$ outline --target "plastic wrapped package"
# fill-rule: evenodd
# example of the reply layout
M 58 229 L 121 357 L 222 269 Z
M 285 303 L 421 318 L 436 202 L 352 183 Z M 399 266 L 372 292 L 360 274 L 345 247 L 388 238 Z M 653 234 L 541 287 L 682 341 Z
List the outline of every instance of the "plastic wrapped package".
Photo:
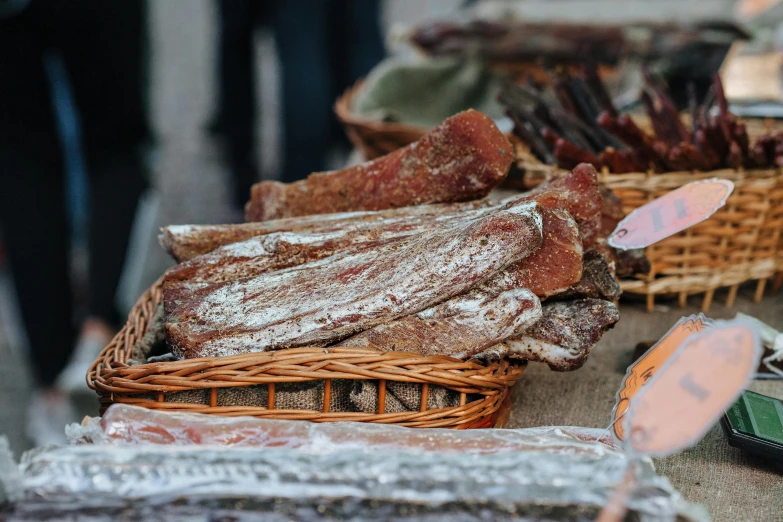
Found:
M 22 479 L 18 468 L 14 462 L 8 441 L 5 436 L 0 435 L 0 520 L 2 520 L 2 506 L 16 501 L 20 499 L 22 495 Z
M 201 430 L 174 435 L 170 425 L 166 432 L 177 441 L 153 445 L 130 430 L 128 412 L 116 407 L 112 414 L 126 413 L 124 420 L 106 423 L 120 430 L 109 435 L 97 420 L 70 430 L 71 436 L 94 443 L 38 450 L 26 454 L 21 465 L 24 497 L 8 520 L 159 520 L 234 521 L 267 520 L 506 520 L 583 521 L 595 519 L 630 465 L 621 451 L 595 440 L 601 430 L 558 428 L 465 431 L 423 430 L 349 423 L 329 425 L 253 419 L 223 419 L 196 415 L 206 424 L 224 424 L 229 432 L 244 424 L 278 426 L 281 431 L 260 437 L 262 447 L 251 447 L 249 436 L 229 447 L 193 444 L 196 431 L 203 441 L 220 439 Z M 649 460 L 638 463 L 637 484 L 627 502 L 632 521 L 708 521 L 705 510 L 685 503 L 666 479 L 657 476 Z M 178 421 L 195 420 L 193 415 L 177 414 Z
M 589 520 L 593 520 L 627 470 L 628 463 L 621 453 L 598 446 L 593 452 L 545 451 L 530 450 L 487 455 L 377 450 L 349 450 L 315 454 L 299 450 L 146 445 L 142 446 L 83 445 L 49 449 L 28 454 L 22 462 L 24 499 L 8 520 L 157 520 L 312 520 L 319 519 L 364 520 Z M 638 483 L 627 503 L 634 521 L 708 521 L 703 511 L 684 503 L 665 478 L 656 476 L 648 462 L 638 469 Z
M 551 427 L 516 430 L 494 430 L 411 429 L 398 426 L 363 423 L 315 423 L 242 417 L 230 418 L 196 414 L 157 411 L 126 405 L 112 405 L 102 418 L 93 418 L 83 424 L 68 426 L 67 433 L 73 442 L 90 442 L 96 444 L 162 444 L 185 445 L 195 444 L 240 447 L 277 447 L 317 453 L 366 449 L 401 451 L 428 451 L 445 453 L 482 454 L 532 450 L 561 451 L 572 453 L 614 451 L 613 440 L 609 433 L 594 429 L 574 427 Z M 599 436 L 601 444 L 595 444 Z

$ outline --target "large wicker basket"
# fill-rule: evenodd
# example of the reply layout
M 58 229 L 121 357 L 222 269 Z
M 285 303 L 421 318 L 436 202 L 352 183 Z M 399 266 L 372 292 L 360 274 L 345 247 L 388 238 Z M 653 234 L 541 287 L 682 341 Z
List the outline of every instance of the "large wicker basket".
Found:
M 168 411 L 185 411 L 218 415 L 303 420 L 319 422 L 352 421 L 395 424 L 409 427 L 474 428 L 499 427 L 506 423 L 510 409 L 510 388 L 521 378 L 526 366 L 526 361 L 501 361 L 487 365 L 440 356 L 428 356 L 399 352 L 384 353 L 355 349 L 296 348 L 279 351 L 146 364 L 131 366 L 126 363 L 136 342 L 147 330 L 157 305 L 163 297 L 158 282 L 143 295 L 132 310 L 126 324 L 93 364 L 87 375 L 87 384 L 99 394 L 102 413 L 112 403 L 122 403 Z M 332 382 L 337 379 L 376 381 L 378 392 L 376 413 L 330 411 Z M 309 381 L 323 381 L 321 409 L 275 409 L 275 387 L 285 383 L 301 383 Z M 421 406 L 418 411 L 385 413 L 387 383 L 418 383 L 421 387 Z M 225 404 L 222 393 L 232 388 L 265 386 L 266 404 L 249 405 Z M 441 387 L 459 394 L 459 406 L 427 409 L 429 387 Z M 176 393 L 204 389 L 209 398 L 206 404 L 170 400 Z
M 721 170 L 702 173 L 693 172 L 609 174 L 601 173 L 600 180 L 611 188 L 622 199 L 624 208 L 628 212 L 692 181 L 715 177 L 731 180 L 736 187 L 725 206 L 705 221 L 647 248 L 646 252 L 652 267 L 651 273 L 636 280 L 622 281 L 623 292 L 646 296 L 648 311 L 653 309 L 657 295 L 677 296 L 681 307 L 685 305 L 690 294 L 703 294 L 702 311 L 709 311 L 716 289 L 728 287 L 726 306 L 733 306 L 740 284 L 750 281 L 758 281 L 755 293 L 756 302 L 762 299 L 768 278 L 775 277 L 772 291 L 777 291 L 783 281 L 783 170 L 779 169 L 761 170 Z

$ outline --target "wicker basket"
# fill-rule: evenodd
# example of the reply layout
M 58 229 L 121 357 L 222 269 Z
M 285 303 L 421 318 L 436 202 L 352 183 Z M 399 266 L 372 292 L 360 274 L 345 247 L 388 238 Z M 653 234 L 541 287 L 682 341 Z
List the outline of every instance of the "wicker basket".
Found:
M 353 102 L 363 85 L 363 81 L 358 81 L 336 100 L 334 107 L 335 114 L 343 126 L 352 144 L 364 153 L 365 159 L 369 160 L 387 154 L 416 141 L 431 129 L 407 124 L 371 120 L 359 117 L 352 113 L 351 109 Z M 491 68 L 511 78 L 522 80 L 532 76 L 536 82 L 546 85 L 550 83 L 551 76 L 547 69 L 539 62 L 496 62 L 491 64 Z M 617 69 L 613 67 L 599 66 L 599 75 L 604 79 L 611 78 L 617 74 Z
M 779 169 L 762 170 L 720 170 L 703 173 L 677 172 L 663 174 L 643 173 L 617 174 L 601 173 L 600 180 L 611 188 L 623 201 L 624 210 L 628 212 L 689 182 L 714 177 L 731 180 L 736 186 L 725 206 L 705 221 L 647 248 L 646 252 L 652 266 L 650 274 L 639 279 L 622 281 L 624 293 L 646 295 L 648 311 L 653 309 L 656 295 L 677 295 L 681 307 L 685 305 L 690 294 L 704 294 L 701 307 L 705 313 L 710 308 L 716 289 L 728 286 L 726 306 L 733 306 L 739 285 L 748 281 L 758 281 L 755 294 L 756 302 L 762 299 L 768 279 L 774 276 L 773 291 L 777 291 L 783 281 L 783 170 Z
M 358 82 L 337 99 L 334 106 L 334 110 L 339 120 L 343 125 L 348 136 L 353 145 L 363 152 L 365 159 L 369 160 L 382 156 L 416 141 L 428 132 L 428 129 L 406 124 L 371 120 L 358 117 L 351 112 L 351 106 L 356 95 L 362 87 L 362 82 Z
M 132 310 L 126 324 L 94 362 L 87 375 L 88 385 L 100 395 L 101 413 L 112 403 L 122 403 L 168 411 L 184 411 L 229 416 L 242 416 L 322 422 L 351 421 L 394 424 L 411 427 L 472 428 L 500 427 L 507 421 L 510 410 L 510 388 L 521 378 L 526 366 L 526 361 L 502 361 L 485 365 L 441 356 L 428 356 L 399 352 L 384 353 L 357 349 L 296 348 L 271 352 L 195 359 L 130 366 L 126 363 L 137 340 L 146 332 L 156 307 L 163 297 L 159 282 L 142 296 Z M 330 412 L 330 395 L 334 379 L 376 381 L 378 390 L 378 412 L 385 412 L 387 382 L 421 383 L 421 410 L 396 413 Z M 275 409 L 275 386 L 284 383 L 300 383 L 308 381 L 323 381 L 322 411 L 307 409 Z M 219 403 L 219 391 L 260 385 L 266 387 L 267 405 L 243 406 Z M 429 386 L 443 387 L 459 394 L 459 406 L 427 410 Z M 171 393 L 208 389 L 208 405 L 167 400 Z

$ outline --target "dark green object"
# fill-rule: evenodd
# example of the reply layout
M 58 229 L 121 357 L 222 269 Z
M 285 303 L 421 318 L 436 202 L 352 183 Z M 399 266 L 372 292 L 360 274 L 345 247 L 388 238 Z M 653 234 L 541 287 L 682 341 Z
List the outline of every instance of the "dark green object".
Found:
M 722 425 L 729 439 L 729 444 L 736 447 L 773 458 L 783 460 L 783 401 L 748 391 L 744 391 L 736 402 L 726 413 L 723 419 Z

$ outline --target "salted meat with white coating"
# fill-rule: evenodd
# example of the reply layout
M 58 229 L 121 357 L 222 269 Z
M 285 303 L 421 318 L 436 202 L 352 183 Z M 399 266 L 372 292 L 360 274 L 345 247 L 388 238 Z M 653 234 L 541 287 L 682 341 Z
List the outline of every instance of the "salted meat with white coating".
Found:
M 516 288 L 526 288 L 542 299 L 565 291 L 581 280 L 583 272 L 583 251 L 578 229 L 576 223 L 566 211 L 541 208 L 543 241 L 540 248 L 520 261 L 513 264 L 481 287 L 494 292 Z
M 533 194 L 543 191 L 550 191 L 561 190 L 567 193 L 567 201 L 564 208 L 571 214 L 579 226 L 584 248 L 588 249 L 599 236 L 604 205 L 604 198 L 600 190 L 596 170 L 592 165 L 583 163 L 578 165 L 568 174 L 552 177 L 534 190 Z
M 475 110 L 468 110 L 450 117 L 417 141 L 380 158 L 343 170 L 310 174 L 306 179 L 288 184 L 272 181 L 265 181 L 252 186 L 251 198 L 246 207 L 246 221 L 262 221 L 279 218 L 361 210 L 377 210 L 435 203 L 465 201 L 482 198 L 505 179 L 513 159 L 512 145 L 489 117 Z
M 211 282 L 228 281 L 250 277 L 324 258 L 338 253 L 363 249 L 431 230 L 435 227 L 451 222 L 463 222 L 496 211 L 497 207 L 485 207 L 452 214 L 436 213 L 377 221 L 363 221 L 352 226 L 342 226 L 336 230 L 324 232 L 279 232 L 256 237 L 245 241 L 224 246 L 170 269 L 166 276 L 166 281 Z M 566 206 L 567 192 L 556 190 L 540 192 L 500 203 L 499 208 L 512 208 L 516 205 L 534 202 L 540 205 L 543 225 L 543 242 L 541 248 L 509 269 L 509 279 L 503 283 L 503 289 L 528 288 L 541 298 L 562 292 L 582 278 L 582 250 L 578 227 L 572 218 L 563 210 L 550 210 Z
M 571 371 L 580 368 L 586 360 L 592 348 L 607 330 L 611 329 L 619 319 L 619 312 L 613 303 L 598 298 L 547 303 L 542 306 L 542 318 L 519 338 L 511 339 L 492 347 L 479 355 L 480 358 L 501 358 L 510 356 L 536 362 L 546 363 L 553 371 Z
M 164 306 L 167 338 L 175 354 L 187 357 L 219 356 L 311 345 L 326 345 L 377 325 L 420 311 L 458 295 L 479 284 L 507 266 L 534 252 L 541 245 L 541 217 L 535 204 L 525 204 L 462 224 L 447 225 L 409 239 L 345 254 L 235 282 L 202 284 L 171 281 L 164 284 Z
M 600 213 L 601 197 L 594 170 L 581 165 L 571 173 L 550 179 L 528 194 L 499 201 L 483 200 L 459 203 L 426 205 L 387 210 L 314 215 L 261 222 L 230 225 L 176 225 L 163 228 L 159 237 L 160 244 L 178 263 L 209 253 L 222 246 L 273 233 L 302 233 L 329 235 L 331 248 L 352 235 L 370 237 L 374 234 L 387 234 L 388 230 L 420 225 L 428 221 L 439 222 L 466 216 L 471 217 L 483 212 L 524 201 L 535 201 L 545 208 L 567 210 L 578 223 L 584 223 L 585 233 L 594 237 L 593 227 Z M 305 244 L 305 239 L 294 238 L 294 242 L 300 245 Z M 317 248 L 318 238 L 314 237 L 314 245 L 312 252 Z M 345 244 L 359 243 L 349 239 Z M 264 255 L 265 250 L 261 249 L 257 255 Z M 319 253 L 313 259 L 326 256 Z
M 473 290 L 415 314 L 409 315 L 367 330 L 338 343 L 334 347 L 355 347 L 387 352 L 392 351 L 417 353 L 423 355 L 442 355 L 462 359 L 466 359 L 506 339 L 523 332 L 541 317 L 541 305 L 536 296 L 527 289 L 518 288 L 494 295 L 480 290 Z
M 350 231 L 344 229 L 333 233 L 313 233 L 307 232 L 275 233 L 224 246 L 208 254 L 194 258 L 169 270 L 165 277 L 165 281 L 208 282 L 233 281 L 313 261 L 343 252 L 354 251 L 391 242 L 419 233 L 430 231 L 434 227 L 451 222 L 465 222 L 496 210 L 491 207 L 455 215 L 440 216 L 424 220 L 387 221 L 383 225 L 369 228 L 362 226 Z M 540 297 L 545 298 L 565 291 L 580 280 L 583 270 L 581 241 L 576 223 L 565 211 L 540 208 L 543 240 L 540 248 L 525 258 L 507 268 L 504 275 L 499 274 L 488 283 L 490 291 L 495 294 L 515 288 L 527 288 Z M 552 200 L 545 197 L 548 192 L 533 198 L 521 198 L 515 201 L 531 200 L 550 206 Z M 513 208 L 513 204 L 506 204 L 507 208 Z M 557 201 L 563 195 L 558 192 Z
M 644 249 L 632 249 L 626 250 L 616 249 L 616 275 L 619 277 L 631 277 L 635 275 L 644 275 L 649 274 L 652 269 L 650 261 L 647 257 Z
M 365 229 L 370 230 L 388 224 L 403 223 L 410 219 L 415 220 L 437 219 L 467 213 L 477 209 L 498 206 L 497 202 L 484 199 L 469 202 L 434 204 L 379 211 L 364 211 L 323 214 L 239 224 L 199 225 L 172 225 L 161 229 L 158 239 L 163 249 L 178 262 L 183 262 L 198 256 L 209 253 L 222 246 L 260 236 L 275 233 L 304 231 L 314 233 L 334 234 L 348 230 Z
M 165 276 L 167 281 L 212 282 L 228 281 L 249 277 L 314 261 L 344 252 L 355 251 L 387 243 L 430 231 L 439 226 L 454 222 L 466 222 L 493 211 L 492 206 L 482 209 L 473 209 L 443 215 L 436 213 L 381 220 L 361 220 L 355 223 L 324 230 L 308 230 L 270 233 L 220 247 L 206 254 L 195 257 L 170 269 Z

